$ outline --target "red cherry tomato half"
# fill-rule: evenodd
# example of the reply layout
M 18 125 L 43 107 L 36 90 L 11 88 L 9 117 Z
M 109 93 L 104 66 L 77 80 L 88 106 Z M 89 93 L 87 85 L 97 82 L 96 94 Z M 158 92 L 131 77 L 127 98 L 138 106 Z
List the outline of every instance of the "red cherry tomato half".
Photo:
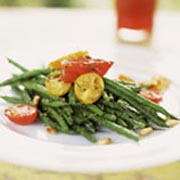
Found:
M 84 57 L 80 57 L 77 59 L 65 59 L 57 61 L 56 60 L 54 64 L 51 64 L 51 67 L 61 70 L 62 70 L 63 74 L 61 77 L 61 81 L 62 80 L 66 83 L 72 83 L 81 75 L 87 73 L 94 72 L 102 76 L 105 74 L 112 65 L 114 63 L 111 61 L 107 61 L 100 59 L 92 59 L 91 57 L 87 56 Z
M 141 96 L 155 103 L 159 103 L 162 99 L 162 98 L 161 94 L 155 91 L 147 89 L 142 89 L 139 94 Z
M 11 121 L 17 124 L 22 125 L 27 125 L 32 123 L 36 120 L 38 113 L 37 108 L 35 106 L 23 104 L 17 104 L 19 105 L 15 105 L 11 107 L 6 108 L 4 113 L 7 118 Z
M 100 75 L 101 76 L 103 76 L 108 70 L 112 65 L 113 63 L 112 61 L 108 62 L 103 60 L 98 59 L 94 59 L 84 58 L 83 59 L 75 60 L 68 60 L 65 64 L 65 70 L 64 74 L 61 79 L 65 82 L 68 83 L 74 82 L 80 75 L 87 73 L 94 72 Z

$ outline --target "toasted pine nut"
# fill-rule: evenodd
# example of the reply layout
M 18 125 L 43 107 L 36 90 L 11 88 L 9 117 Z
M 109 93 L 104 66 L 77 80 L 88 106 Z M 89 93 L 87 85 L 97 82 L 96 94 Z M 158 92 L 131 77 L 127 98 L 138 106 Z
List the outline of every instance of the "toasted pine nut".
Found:
M 122 74 L 121 73 L 118 77 L 119 80 L 131 83 L 134 83 L 135 81 L 129 77 Z
M 98 144 L 103 145 L 111 144 L 112 143 L 112 139 L 110 138 L 103 138 L 105 139 L 100 139 L 98 140 Z
M 171 120 L 167 120 L 166 123 L 167 126 L 172 127 L 177 126 L 175 125 L 179 124 L 179 121 L 170 119 Z
M 145 136 L 148 135 L 153 132 L 153 131 L 152 127 L 147 127 L 149 128 L 145 128 L 139 131 L 139 135 L 141 136 Z
M 40 100 L 40 96 L 36 96 L 38 95 L 34 96 L 33 100 L 33 104 L 36 105 L 38 105 Z
M 47 133 L 51 134 L 52 135 L 56 135 L 57 133 L 57 131 L 51 127 L 50 126 L 46 126 L 46 129 Z

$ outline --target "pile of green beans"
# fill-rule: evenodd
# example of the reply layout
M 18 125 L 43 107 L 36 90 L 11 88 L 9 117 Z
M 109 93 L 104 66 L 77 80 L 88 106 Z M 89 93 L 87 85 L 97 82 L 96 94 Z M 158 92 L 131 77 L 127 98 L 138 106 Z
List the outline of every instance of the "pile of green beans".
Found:
M 0 87 L 11 86 L 12 89 L 17 96 L 18 97 L 5 96 L 1 96 L 2 99 L 9 103 L 16 104 L 33 104 L 33 99 L 36 95 L 40 97 L 40 101 L 37 106 L 39 114 L 39 118 L 46 125 L 51 127 L 59 132 L 70 134 L 80 134 L 93 143 L 97 141 L 96 137 L 93 135 L 97 132 L 101 131 L 101 125 L 116 132 L 119 134 L 136 141 L 140 139 L 139 135 L 137 133 L 138 130 L 148 127 L 157 128 L 167 128 L 166 121 L 168 118 L 179 119 L 168 112 L 162 107 L 149 101 L 138 95 L 138 93 L 141 89 L 141 87 L 135 84 L 118 81 L 114 81 L 107 78 L 103 78 L 105 85 L 105 90 L 101 98 L 96 103 L 89 105 L 84 105 L 77 100 L 74 93 L 74 87 L 72 86 L 69 92 L 61 98 L 53 95 L 48 92 L 44 84 L 47 75 L 53 71 L 53 69 L 47 68 L 41 69 L 29 70 L 11 59 L 8 59 L 8 62 L 20 70 L 21 70 L 21 74 L 15 75 L 11 78 L 0 83 Z M 165 115 L 163 119 L 159 114 Z

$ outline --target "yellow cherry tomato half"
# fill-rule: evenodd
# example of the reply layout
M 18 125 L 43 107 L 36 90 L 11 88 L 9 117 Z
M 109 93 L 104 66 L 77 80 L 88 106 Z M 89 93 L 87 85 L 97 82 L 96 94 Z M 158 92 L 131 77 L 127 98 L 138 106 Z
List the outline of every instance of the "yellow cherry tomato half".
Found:
M 93 73 L 87 73 L 82 75 L 77 78 L 74 84 L 74 89 L 75 95 L 80 102 L 84 104 L 91 104 L 97 101 L 101 96 L 104 90 L 104 82 L 102 78 L 97 73 L 91 72 Z
M 45 83 L 46 89 L 47 87 L 48 92 L 55 96 L 62 96 L 66 94 L 70 89 L 71 87 L 71 83 L 65 83 L 65 82 L 61 80 L 60 81 L 61 73 L 60 71 L 56 71 L 51 73 L 50 74 L 46 80 Z
M 70 60 L 74 59 L 72 60 L 74 60 L 85 57 L 89 55 L 89 52 L 87 51 L 77 51 L 79 52 L 72 53 L 62 57 L 56 60 L 49 63 L 49 67 L 56 69 L 57 69 L 61 70 L 64 66 L 63 65 L 63 61 Z

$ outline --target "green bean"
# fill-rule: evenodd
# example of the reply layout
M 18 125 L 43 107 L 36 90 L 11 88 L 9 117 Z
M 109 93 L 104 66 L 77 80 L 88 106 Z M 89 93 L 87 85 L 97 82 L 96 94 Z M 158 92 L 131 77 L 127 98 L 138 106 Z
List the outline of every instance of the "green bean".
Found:
M 109 102 L 111 100 L 107 92 L 108 91 L 104 91 L 102 97 L 105 101 Z
M 117 119 L 119 119 L 129 125 L 130 128 L 135 129 L 141 129 L 146 127 L 147 125 L 147 124 L 144 120 L 142 121 L 141 117 L 137 118 L 139 117 L 134 118 L 132 117 L 126 112 L 121 113 L 117 111 L 115 111 L 116 116 L 117 114 Z M 120 122 L 117 124 L 121 123 L 120 126 L 122 123 Z
M 74 121 L 79 125 L 83 123 L 84 123 L 84 124 L 88 122 L 88 121 L 84 116 L 80 115 L 74 115 L 73 118 Z
M 155 130 L 164 130 L 168 129 L 168 127 L 164 127 L 160 126 L 149 120 L 148 123 L 149 126 L 151 127 Z
M 138 86 L 134 83 L 127 82 L 123 81 L 115 81 L 119 84 L 120 84 L 126 88 L 127 88 L 135 92 L 135 93 L 139 93 L 142 88 L 143 87 Z
M 85 113 L 85 109 L 91 110 L 90 111 L 90 112 L 95 114 L 103 117 L 111 121 L 116 121 L 116 119 L 117 119 L 115 115 L 106 113 L 107 112 L 103 112 L 98 106 L 94 104 L 86 105 L 86 106 L 82 104 L 77 104 L 78 106 L 83 107 Z M 86 111 L 87 115 L 89 112 L 87 111 Z
M 41 101 L 42 105 L 45 107 L 52 109 L 54 108 L 58 112 L 59 116 L 62 116 L 65 121 L 70 125 L 74 124 L 73 123 L 73 120 L 72 115 L 73 111 L 70 105 L 64 101 L 64 99 L 61 100 L 63 101 L 49 101 L 49 99 L 47 99 L 43 98 Z
M 74 90 L 73 87 L 72 87 L 69 92 L 68 95 L 68 100 L 70 104 L 76 104 L 77 100 L 74 94 Z
M 128 123 L 130 127 L 132 127 L 134 129 L 141 129 L 146 127 L 147 126 L 147 122 L 141 117 L 141 115 L 138 116 L 137 114 L 133 114 L 131 111 L 131 113 L 124 111 L 125 112 L 120 112 L 115 109 L 113 113 L 118 117 L 116 118 L 121 120 L 120 121 L 118 124 L 122 125 L 123 122 L 127 123 L 126 124 Z M 121 122 L 122 120 L 122 124 Z M 134 116 L 135 115 L 137 116 Z
M 62 100 L 62 101 L 57 100 L 59 101 L 49 101 L 48 99 L 44 99 L 44 97 L 41 101 L 43 105 L 44 105 L 48 107 L 59 108 L 60 107 L 69 106 L 70 104 L 69 103 Z
M 95 116 L 94 115 L 93 120 L 101 125 L 102 125 L 118 133 L 127 137 L 136 141 L 140 140 L 139 139 L 139 137 L 135 132 L 123 127 L 124 126 L 121 126 L 113 122 L 106 120 L 105 120 L 101 117 Z
M 124 127 L 128 127 L 128 125 L 125 121 L 121 119 L 117 119 L 117 124 L 118 124 Z
M 94 143 L 98 140 L 90 133 L 84 128 L 76 125 L 77 126 L 74 126 L 75 131 L 76 131 L 90 141 Z
M 79 106 L 80 105 L 76 106 L 73 105 L 73 110 L 74 116 L 77 116 L 81 115 L 81 116 L 85 118 L 83 119 L 89 118 L 90 111 L 85 107 L 87 106 L 81 106 L 83 105 Z
M 102 104 L 99 103 L 99 101 L 96 105 L 104 112 L 107 112 L 105 110 L 105 106 Z
M 7 96 L 0 96 L 0 98 L 2 98 L 4 100 L 9 103 L 16 104 L 23 104 L 26 102 L 24 100 L 19 98 Z
M 161 118 L 154 115 L 155 114 L 150 113 L 149 109 L 148 109 L 144 106 L 140 105 L 140 104 L 133 101 L 130 102 L 146 117 L 151 121 L 152 121 L 158 125 L 164 127 L 166 127 L 166 125 L 165 121 L 161 119 Z
M 93 104 L 91 104 L 86 106 L 89 110 L 98 115 L 101 116 L 105 113 L 99 108 L 95 105 Z
M 8 62 L 13 65 L 19 69 L 23 72 L 25 72 L 29 70 L 27 69 L 13 60 L 9 58 L 7 58 Z
M 119 119 L 125 122 L 127 122 L 125 123 L 129 126 L 128 127 L 132 129 L 134 127 L 133 120 L 135 120 L 128 116 L 128 114 L 126 112 L 122 113 L 116 112 L 115 114 L 117 115 L 117 119 Z
M 144 106 L 141 104 L 134 101 L 131 102 L 134 104 L 134 105 L 143 116 L 146 117 L 146 118 L 148 121 L 152 121 L 153 122 L 159 126 L 163 127 L 167 127 L 165 121 L 165 120 L 158 116 L 157 117 L 156 111 L 150 108 L 151 107 Z
M 134 130 L 138 129 L 142 129 L 146 127 L 147 125 L 147 124 L 140 121 L 139 121 L 132 119 L 131 122 Z
M 100 99 L 100 103 L 107 107 L 112 108 L 110 109 L 115 109 L 120 111 L 124 111 L 124 107 L 121 106 L 116 103 L 107 101 L 102 99 L 101 101 Z
M 58 111 L 59 115 L 61 115 L 68 124 L 68 125 L 72 125 L 73 124 L 73 120 L 70 110 L 72 109 L 67 108 L 69 109 L 65 108 L 61 108 L 63 109 L 55 109 Z
M 11 88 L 15 93 L 21 97 L 22 93 L 20 87 L 19 89 L 18 85 L 14 84 L 16 85 L 12 85 Z
M 114 97 L 110 92 L 109 94 L 106 90 L 105 92 L 104 90 L 102 98 L 106 101 L 109 102 L 114 101 Z
M 171 117 L 175 119 L 177 119 L 178 118 L 168 112 L 162 107 L 150 101 L 149 101 L 142 97 L 138 95 L 132 91 L 127 88 L 123 87 L 122 85 L 118 84 L 115 82 L 109 79 L 105 78 L 104 79 L 106 89 L 105 87 L 105 89 L 109 91 L 115 95 L 119 97 L 124 99 L 125 100 L 126 100 L 130 105 L 132 100 L 136 101 L 141 104 L 145 106 L 150 107 L 155 110 L 162 113 L 163 114 Z
M 71 106 L 66 106 L 62 108 L 62 111 L 68 115 L 71 116 L 73 112 L 73 110 Z
M 22 92 L 22 97 L 26 103 L 31 104 L 32 104 L 31 98 L 29 94 L 25 88 Z
M 151 114 L 158 119 L 160 119 L 162 121 L 167 121 L 167 117 L 166 116 L 163 118 L 158 115 L 157 112 L 150 108 L 146 107 L 147 111 Z
M 102 117 L 105 119 L 112 121 L 116 121 L 117 119 L 117 117 L 113 114 L 104 113 Z
M 62 115 L 64 119 L 68 124 L 69 125 L 73 125 L 73 121 L 74 123 L 72 116 L 70 116 L 65 113 L 62 114 Z
M 117 110 L 106 106 L 104 107 L 104 111 L 110 114 L 115 114 Z M 118 112 L 119 112 L 119 111 L 118 110 Z
M 48 113 L 52 114 L 51 115 L 57 122 L 64 130 L 68 130 L 69 129 L 68 126 L 64 120 L 58 113 L 57 111 L 52 108 L 48 108 Z
M 133 108 L 126 102 L 121 99 L 118 99 L 117 102 L 117 106 L 124 108 L 131 109 L 132 111 Z
M 93 123 L 89 121 L 90 122 L 87 122 L 83 124 L 89 132 L 94 133 L 96 132 L 96 127 L 94 127 Z
M 41 120 L 46 124 L 44 125 L 47 125 L 51 127 L 56 130 L 61 129 L 59 130 L 63 129 L 59 126 L 59 124 L 55 122 L 48 117 L 44 115 L 39 115 Z
M 53 95 L 48 92 L 45 87 L 42 86 L 35 83 L 28 82 L 24 82 L 22 83 L 25 88 L 29 90 L 32 90 L 39 94 L 40 96 L 51 99 L 52 100 L 57 100 L 61 101 L 62 99 L 59 97 Z
M 35 79 L 33 79 L 34 82 L 40 85 L 43 85 L 44 87 L 46 78 L 45 77 L 37 76 L 39 77 L 35 77 Z
M 35 77 L 41 74 L 47 75 L 48 74 L 53 71 L 51 70 L 53 69 L 46 68 L 48 69 L 38 69 L 30 71 L 24 72 L 24 73 L 11 78 L 4 81 L 0 83 L 0 87 L 1 87 L 13 84 L 23 80 L 27 80 L 27 79 Z
M 108 87 L 108 88 L 110 91 L 115 93 L 118 94 L 118 96 L 125 100 L 127 100 L 129 103 L 130 104 L 134 107 L 136 107 L 137 110 L 143 114 L 141 115 L 143 115 L 148 118 L 155 123 L 160 126 L 166 127 L 165 121 L 164 121 L 159 118 L 158 118 L 151 113 L 150 114 L 146 107 L 151 108 L 148 106 L 143 104 L 136 101 L 132 98 L 131 99 L 132 100 L 128 100 L 131 98 L 127 98 L 126 96 L 122 95 L 123 94 L 119 92 L 119 95 L 117 92 L 117 90 L 111 87 Z M 149 100 L 148 103 L 151 103 Z M 145 99 L 144 101 L 146 101 Z
M 61 133 L 72 134 L 77 134 L 72 130 L 65 130 L 60 126 L 59 125 L 59 124 L 55 122 L 45 115 L 44 116 L 41 112 L 40 117 L 40 119 L 47 125 L 58 131 L 63 132 Z
M 25 103 L 30 104 L 32 104 L 31 98 L 29 94 L 26 89 L 22 90 L 16 85 L 12 85 L 14 86 L 11 86 L 12 90 L 23 99 Z
M 104 104 L 106 107 L 106 111 L 108 111 L 112 113 L 110 114 L 114 114 L 121 118 L 125 116 L 129 118 L 130 116 L 133 119 L 140 121 L 145 123 L 144 117 L 140 114 L 139 113 L 139 112 L 134 111 L 127 103 L 123 101 L 120 103 L 119 99 L 118 102 L 119 103 L 113 102 L 108 102 L 104 100 L 101 100 L 100 103 Z

